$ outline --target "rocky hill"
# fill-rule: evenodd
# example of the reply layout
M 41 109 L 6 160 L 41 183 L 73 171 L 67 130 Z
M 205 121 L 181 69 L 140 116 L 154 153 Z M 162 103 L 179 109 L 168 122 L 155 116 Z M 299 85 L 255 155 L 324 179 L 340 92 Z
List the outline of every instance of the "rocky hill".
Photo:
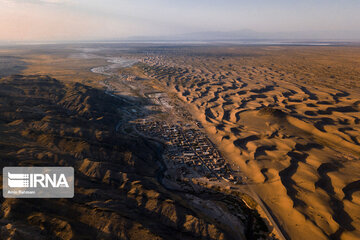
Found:
M 192 206 L 184 199 L 185 193 L 174 193 L 162 187 L 157 180 L 161 168 L 160 159 L 163 146 L 140 137 L 121 134 L 115 131 L 119 116 L 126 102 L 108 95 L 104 91 L 76 83 L 63 83 L 47 76 L 34 75 L 30 76 L 15 75 L 0 80 L 0 159 L 1 167 L 10 166 L 73 166 L 75 170 L 75 197 L 71 199 L 2 199 L 0 215 L 0 239 L 187 239 L 238 239 L 252 234 L 252 222 L 243 221 L 244 229 L 229 229 L 199 209 Z

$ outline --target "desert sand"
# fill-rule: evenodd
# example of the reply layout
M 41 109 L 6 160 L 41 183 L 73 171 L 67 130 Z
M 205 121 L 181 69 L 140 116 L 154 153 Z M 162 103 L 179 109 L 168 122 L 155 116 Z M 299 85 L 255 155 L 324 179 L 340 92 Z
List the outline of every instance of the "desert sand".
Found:
M 134 122 L 138 115 L 143 117 L 157 113 L 147 108 L 154 105 L 139 92 L 147 90 L 151 92 L 156 91 L 151 86 L 134 89 L 144 81 L 130 87 L 114 75 L 109 77 L 93 73 L 90 69 L 109 64 L 102 56 L 94 59 L 68 57 L 70 53 L 60 47 L 57 54 L 49 48 L 42 49 L 39 54 L 24 52 L 20 58 L 26 65 L 25 69 L 17 69 L 16 64 L 3 68 L 4 72 L 24 73 L 0 78 L 0 152 L 1 166 L 72 166 L 75 170 L 75 196 L 71 199 L 2 199 L 0 211 L 0 239 L 25 239 L 190 239 L 226 239 L 233 240 L 253 238 L 273 239 L 271 231 L 256 210 L 256 204 L 243 194 L 236 194 L 230 188 L 218 190 L 216 188 L 198 187 L 196 191 L 190 189 L 173 191 L 163 183 L 165 169 L 162 155 L 166 146 L 159 142 L 139 134 L 135 131 Z M 122 77 L 140 73 L 135 69 L 122 69 Z M 174 184 L 171 179 L 167 178 L 167 184 Z M 134 114 L 134 108 L 138 114 Z
M 247 183 L 259 196 L 270 209 L 288 237 L 292 239 L 360 239 L 360 233 L 360 116 L 360 47 L 281 47 L 275 46 L 253 47 L 235 47 L 213 47 L 173 49 L 166 52 L 152 52 L 143 58 L 143 68 L 148 76 L 177 94 L 188 106 L 193 115 L 202 122 L 207 132 L 232 164 L 233 168 L 238 169 L 248 178 Z
M 161 90 L 182 101 L 187 111 L 204 126 L 207 134 L 243 180 L 244 186 L 250 188 L 256 201 L 261 201 L 281 229 L 282 234 L 290 239 L 360 239 L 360 160 L 360 48 L 355 46 L 300 47 L 280 46 L 246 46 L 146 47 L 142 46 L 127 52 L 116 52 L 113 48 L 101 53 L 107 56 L 122 56 L 139 59 L 143 62 L 120 70 L 120 74 L 132 77 L 134 86 Z M 129 103 L 140 106 L 145 100 L 137 98 L 144 92 L 124 87 L 116 78 L 110 79 L 112 91 L 122 96 L 116 100 L 103 90 L 107 77 L 92 73 L 90 69 L 108 64 L 105 58 L 97 56 L 73 56 L 73 48 L 57 49 L 53 48 L 37 50 L 23 50 L 15 54 L 11 64 L 2 70 L 6 73 L 41 74 L 1 79 L 2 106 L 0 128 L 2 136 L 0 156 L 10 162 L 23 165 L 40 164 L 74 165 L 82 177 L 77 183 L 79 197 L 74 208 L 71 201 L 59 201 L 55 204 L 44 200 L 41 211 L 36 209 L 37 202 L 18 200 L 3 200 L 1 234 L 15 238 L 30 233 L 34 236 L 55 235 L 65 239 L 96 236 L 110 239 L 125 234 L 130 238 L 167 239 L 171 235 L 179 239 L 194 238 L 232 239 L 229 229 L 196 210 L 200 197 L 208 204 L 223 204 L 209 200 L 209 196 L 193 195 L 184 201 L 186 195 L 165 190 L 156 179 L 159 145 L 131 135 L 116 133 L 120 120 L 129 121 Z M 68 210 L 52 212 L 55 205 Z M 113 162 L 115 158 L 124 160 L 120 165 Z M 65 115 L 69 117 L 67 121 L 60 121 Z M 44 73 L 58 79 L 42 76 Z M 112 194 L 115 187 L 120 192 Z M 139 154 L 140 147 L 145 155 Z M 21 67 L 16 69 L 20 60 Z

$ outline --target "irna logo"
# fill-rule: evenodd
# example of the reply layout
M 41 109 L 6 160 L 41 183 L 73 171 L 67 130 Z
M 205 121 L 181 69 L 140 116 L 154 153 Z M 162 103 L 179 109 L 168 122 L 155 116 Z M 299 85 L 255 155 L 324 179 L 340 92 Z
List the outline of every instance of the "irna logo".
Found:
M 61 174 L 60 173 L 59 178 L 57 174 L 52 174 L 52 176 L 48 174 L 13 174 L 9 172 L 8 173 L 8 183 L 9 187 L 13 188 L 16 187 L 26 188 L 30 187 L 31 188 L 42 187 L 46 188 L 50 186 L 55 188 L 64 187 L 69 187 L 69 185 L 66 179 L 65 174 Z
M 5 167 L 3 170 L 3 196 L 6 198 L 72 198 L 74 194 L 74 169 L 71 167 Z

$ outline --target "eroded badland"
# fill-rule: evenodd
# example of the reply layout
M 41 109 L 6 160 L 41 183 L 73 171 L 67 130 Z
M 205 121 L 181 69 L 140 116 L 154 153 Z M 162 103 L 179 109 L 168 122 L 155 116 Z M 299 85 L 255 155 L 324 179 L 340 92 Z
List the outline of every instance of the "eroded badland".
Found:
M 88 239 L 96 236 L 105 239 L 206 239 L 358 239 L 360 235 L 360 48 L 356 46 L 187 46 L 131 45 L 110 45 L 54 46 L 1 50 L 2 59 L 12 58 L 0 70 L 4 72 L 0 84 L 1 109 L 0 114 L 0 152 L 2 166 L 15 165 L 59 165 L 74 166 L 76 174 L 75 198 L 71 200 L 41 201 L 43 208 L 37 208 L 38 201 L 7 199 L 2 202 L 2 236 L 19 236 L 30 233 L 36 237 L 57 236 L 62 239 Z

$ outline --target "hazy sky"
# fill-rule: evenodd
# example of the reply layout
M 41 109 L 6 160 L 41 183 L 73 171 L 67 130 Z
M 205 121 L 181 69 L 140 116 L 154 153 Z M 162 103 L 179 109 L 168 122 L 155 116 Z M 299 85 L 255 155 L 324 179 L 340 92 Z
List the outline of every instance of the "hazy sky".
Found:
M 360 31 L 360 0 L 250 0 L 246 1 L 240 0 L 108 0 L 0 0 L 0 41 L 30 41 L 35 40 L 39 41 L 54 40 L 94 40 L 123 38 L 136 35 L 168 35 L 182 33 L 208 31 L 233 31 L 247 29 L 263 32 L 298 31 L 320 30 L 325 31 Z

